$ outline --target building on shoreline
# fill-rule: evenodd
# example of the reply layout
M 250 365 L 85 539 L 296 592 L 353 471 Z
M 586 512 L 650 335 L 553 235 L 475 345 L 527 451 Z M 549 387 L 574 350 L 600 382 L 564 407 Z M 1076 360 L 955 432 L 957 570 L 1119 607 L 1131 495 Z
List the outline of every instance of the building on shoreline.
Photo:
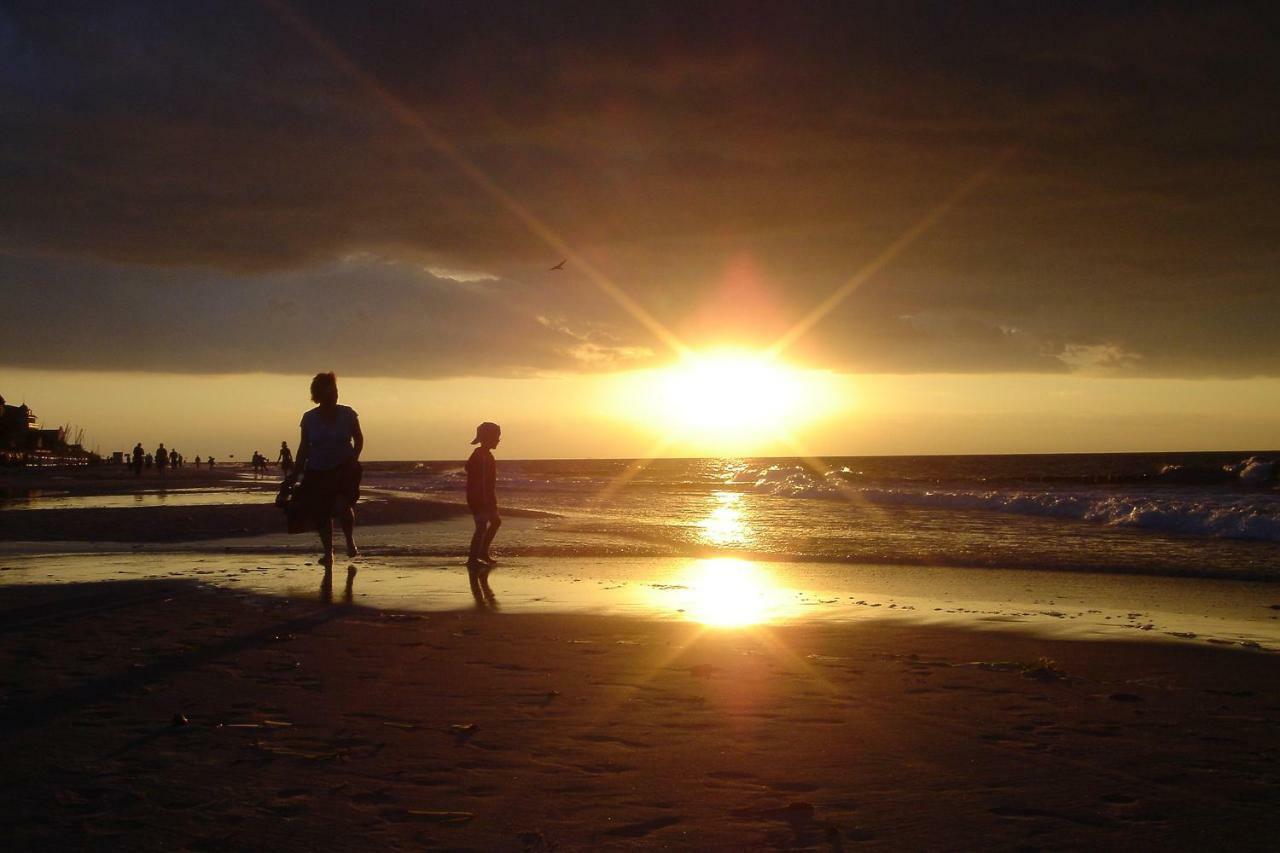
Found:
M 10 405 L 0 395 L 0 464 L 25 466 L 29 465 L 86 464 L 95 459 L 94 455 L 86 451 L 78 442 L 71 443 L 67 428 L 44 429 L 33 411 L 24 403 L 16 406 Z

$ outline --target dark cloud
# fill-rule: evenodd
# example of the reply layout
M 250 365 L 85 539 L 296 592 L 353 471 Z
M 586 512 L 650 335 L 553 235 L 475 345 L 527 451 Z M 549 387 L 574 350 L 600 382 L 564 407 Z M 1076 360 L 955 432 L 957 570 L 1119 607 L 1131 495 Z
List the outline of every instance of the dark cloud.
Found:
M 596 327 L 541 314 L 523 285 L 497 280 L 462 282 L 434 275 L 416 265 L 369 256 L 353 256 L 322 267 L 248 277 L 207 271 L 111 268 L 106 275 L 100 265 L 0 258 L 0 274 L 6 282 L 6 331 L 0 342 L 0 363 L 17 366 L 186 373 L 277 372 L 304 373 L 333 368 L 347 374 L 401 376 L 512 375 L 539 370 L 600 370 L 631 366 L 652 356 L 647 349 L 626 346 Z
M 916 244 L 814 328 L 796 351 L 822 365 L 885 371 L 1052 371 L 1082 369 L 1153 375 L 1243 375 L 1280 373 L 1280 348 L 1268 325 L 1278 305 L 1280 67 L 1262 5 L 1147 4 L 545 3 L 297 4 L 299 15 L 670 327 L 696 343 L 730 339 L 766 344 L 1011 144 L 1020 152 Z M 172 370 L 311 369 L 313 354 L 279 343 L 259 314 L 312 330 L 361 372 L 412 376 L 632 365 L 658 343 L 577 275 L 544 272 L 558 257 L 352 76 L 262 3 L 200 4 L 13 4 L 0 9 L 0 239 L 4 296 L 43 338 L 64 340 L 56 359 L 64 366 L 151 366 L 164 355 Z M 175 306 L 179 325 L 135 326 L 137 303 Z M 422 267 L 489 273 L 496 281 L 463 283 L 422 275 Z M 482 351 L 467 322 L 477 311 L 487 316 L 490 345 Z M 40 315 L 40 299 L 55 299 L 68 316 Z M 18 364 L 24 350 L 7 340 L 3 360 Z M 183 347 L 164 346 L 181 328 Z

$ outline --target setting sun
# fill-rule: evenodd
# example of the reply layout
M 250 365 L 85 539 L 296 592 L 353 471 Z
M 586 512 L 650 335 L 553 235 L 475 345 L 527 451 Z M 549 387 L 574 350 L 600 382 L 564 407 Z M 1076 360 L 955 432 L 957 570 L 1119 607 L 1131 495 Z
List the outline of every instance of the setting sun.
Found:
M 621 396 L 618 406 L 627 416 L 640 421 L 658 420 L 666 425 L 675 441 L 712 441 L 723 447 L 779 439 L 796 427 L 829 412 L 826 375 L 818 371 L 804 370 L 776 360 L 762 353 L 735 349 L 690 354 L 668 368 L 634 374 Z

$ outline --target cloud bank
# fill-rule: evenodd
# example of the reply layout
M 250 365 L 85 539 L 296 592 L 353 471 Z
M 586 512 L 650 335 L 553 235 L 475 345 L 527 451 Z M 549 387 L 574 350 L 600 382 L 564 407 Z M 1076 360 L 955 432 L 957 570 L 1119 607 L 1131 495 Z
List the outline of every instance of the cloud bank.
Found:
M 728 342 L 766 346 L 958 187 L 1014 145 L 1019 154 L 797 343 L 793 356 L 831 369 L 898 372 L 1087 371 L 1119 375 L 1232 376 L 1280 374 L 1280 346 L 1270 326 L 1279 306 L 1280 58 L 1260 23 L 1263 7 L 1076 4 L 1069 8 L 825 4 L 379 4 L 298 3 L 297 14 L 691 346 Z M 387 109 L 386 104 L 262 4 L 226 2 L 179 9 L 172 4 L 9 4 L 0 19 L 0 283 L 8 313 L 0 363 L 204 372 L 250 370 L 309 372 L 322 362 L 348 374 L 433 376 L 617 369 L 664 358 L 664 347 L 577 272 L 547 272 L 560 257 Z

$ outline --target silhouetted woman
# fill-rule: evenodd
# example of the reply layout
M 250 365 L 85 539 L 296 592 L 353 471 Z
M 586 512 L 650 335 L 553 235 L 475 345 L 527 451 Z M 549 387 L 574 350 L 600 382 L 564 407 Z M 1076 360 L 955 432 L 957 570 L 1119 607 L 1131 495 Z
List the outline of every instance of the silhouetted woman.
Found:
M 323 565 L 331 566 L 333 558 L 332 514 L 337 513 L 345 536 L 348 556 L 355 557 L 358 553 L 353 537 L 354 505 L 358 499 L 361 470 L 358 460 L 364 441 L 357 414 L 351 407 L 338 405 L 338 392 L 335 373 L 318 373 L 311 382 L 311 399 L 319 405 L 303 414 L 301 422 L 301 434 L 296 461 L 296 470 L 302 472 L 302 488 L 312 508 L 324 550 Z

